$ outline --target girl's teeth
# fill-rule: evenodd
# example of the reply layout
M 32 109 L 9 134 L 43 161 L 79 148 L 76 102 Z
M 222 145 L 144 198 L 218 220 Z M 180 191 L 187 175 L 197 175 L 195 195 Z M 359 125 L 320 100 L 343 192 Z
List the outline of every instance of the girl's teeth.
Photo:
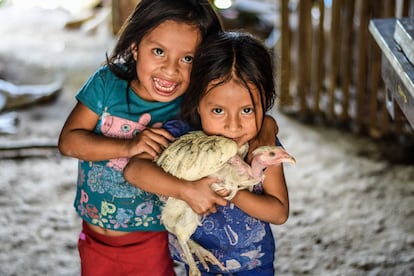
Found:
M 163 91 L 168 92 L 170 92 L 174 90 L 176 86 L 176 84 L 175 82 L 163 81 L 157 78 L 154 78 L 154 83 L 156 88 Z

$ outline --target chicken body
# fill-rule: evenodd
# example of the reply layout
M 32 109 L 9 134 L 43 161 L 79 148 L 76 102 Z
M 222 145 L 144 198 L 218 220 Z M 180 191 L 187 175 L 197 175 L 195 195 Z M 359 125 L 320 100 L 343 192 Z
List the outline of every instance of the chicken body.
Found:
M 178 178 L 193 181 L 204 177 L 211 176 L 218 178 L 221 182 L 212 185 L 212 189 L 216 191 L 224 189 L 230 194 L 225 198 L 228 200 L 232 199 L 238 190 L 251 188 L 262 181 L 263 175 L 263 170 L 266 166 L 279 164 L 283 162 L 294 162 L 293 158 L 280 147 L 263 147 L 256 149 L 253 153 L 252 167 L 242 160 L 248 152 L 247 144 L 238 149 L 237 144 L 232 140 L 219 136 L 207 136 L 201 131 L 194 131 L 179 138 L 168 146 L 156 161 L 157 165 Z M 214 255 L 190 239 L 197 227 L 201 224 L 202 216 L 196 214 L 186 202 L 169 196 L 166 201 L 161 214 L 161 219 L 166 229 L 175 235 L 182 250 L 183 256 L 189 267 L 189 275 L 201 275 L 192 254 L 193 252 L 208 272 L 209 268 L 206 261 L 219 266 L 223 271 L 227 270 L 217 259 Z

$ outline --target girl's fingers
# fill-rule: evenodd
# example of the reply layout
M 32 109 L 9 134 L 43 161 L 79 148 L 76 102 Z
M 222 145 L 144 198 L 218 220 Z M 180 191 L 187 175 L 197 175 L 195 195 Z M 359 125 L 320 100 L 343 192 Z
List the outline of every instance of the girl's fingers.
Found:
M 166 130 L 162 128 L 151 128 L 147 129 L 149 130 L 153 133 L 157 134 L 157 135 L 161 136 L 169 141 L 173 141 L 175 138 L 171 133 Z
M 162 149 L 166 148 L 169 144 L 170 142 L 174 140 L 174 137 L 167 131 L 163 129 L 147 129 L 140 133 L 141 139 L 142 140 L 147 144 L 154 146 L 154 144 L 162 145 L 161 149 Z

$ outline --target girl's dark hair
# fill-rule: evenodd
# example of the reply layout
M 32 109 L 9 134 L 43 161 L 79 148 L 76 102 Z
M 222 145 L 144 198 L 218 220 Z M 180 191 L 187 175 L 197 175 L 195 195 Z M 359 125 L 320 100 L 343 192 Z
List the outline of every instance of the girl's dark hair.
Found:
M 183 98 L 181 113 L 182 119 L 188 122 L 195 127 L 199 127 L 200 119 L 197 109 L 202 98 L 212 87 L 207 86 L 214 80 L 214 87 L 232 80 L 240 81 L 252 94 L 248 84 L 252 84 L 258 89 L 262 108 L 262 112 L 266 112 L 273 106 L 276 94 L 272 60 L 269 52 L 260 41 L 247 33 L 231 32 L 222 32 L 208 37 L 200 47 L 194 59 L 191 74 L 189 87 Z
M 223 30 L 221 22 L 217 14 L 208 0 L 141 0 L 127 20 L 121 29 L 119 38 L 111 55 L 106 62 L 110 69 L 116 76 L 129 82 L 137 78 L 136 63 L 133 57 L 131 49 L 131 45 L 135 44 L 138 48 L 144 36 L 159 25 L 167 20 L 171 20 L 195 25 L 200 29 L 202 38 L 203 39 L 210 34 L 219 32 Z

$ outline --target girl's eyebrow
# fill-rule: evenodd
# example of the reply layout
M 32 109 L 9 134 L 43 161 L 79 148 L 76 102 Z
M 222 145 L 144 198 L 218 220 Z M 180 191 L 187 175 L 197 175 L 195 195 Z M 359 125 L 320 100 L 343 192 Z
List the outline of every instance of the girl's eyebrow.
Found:
M 155 44 L 161 47 L 162 48 L 164 48 L 164 46 L 158 41 L 151 39 L 147 39 L 147 43 L 145 44 Z
M 151 45 L 154 48 L 159 48 L 165 51 L 171 51 L 171 49 L 167 47 L 156 41 L 148 40 L 149 41 L 145 44 Z M 196 50 L 181 50 L 183 56 L 190 56 L 194 57 L 195 55 Z
M 145 43 L 150 45 L 154 44 L 157 47 L 162 49 L 165 50 L 170 50 L 169 48 L 165 46 L 161 43 L 157 41 L 153 40 L 147 40 L 147 43 Z M 190 55 L 194 56 L 196 51 L 197 50 L 185 50 L 183 51 L 182 51 L 184 55 Z
M 219 104 L 211 101 L 209 101 L 205 103 L 207 104 L 205 105 L 214 106 L 223 106 Z

